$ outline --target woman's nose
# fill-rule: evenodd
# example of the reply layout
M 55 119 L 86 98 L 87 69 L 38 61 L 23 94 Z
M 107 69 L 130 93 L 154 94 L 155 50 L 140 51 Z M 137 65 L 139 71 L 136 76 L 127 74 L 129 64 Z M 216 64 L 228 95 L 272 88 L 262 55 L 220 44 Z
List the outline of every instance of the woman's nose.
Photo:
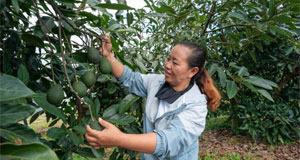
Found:
M 165 69 L 170 69 L 171 67 L 170 68 L 170 63 L 167 61 L 165 61 Z

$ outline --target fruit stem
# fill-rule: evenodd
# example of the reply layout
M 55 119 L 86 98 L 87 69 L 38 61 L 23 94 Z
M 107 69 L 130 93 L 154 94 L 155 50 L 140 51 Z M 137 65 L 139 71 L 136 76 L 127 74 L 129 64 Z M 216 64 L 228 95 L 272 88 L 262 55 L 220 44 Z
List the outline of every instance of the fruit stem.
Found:
M 94 121 L 95 121 L 95 120 L 92 114 L 91 107 L 88 103 L 88 107 L 90 112 L 91 120 Z

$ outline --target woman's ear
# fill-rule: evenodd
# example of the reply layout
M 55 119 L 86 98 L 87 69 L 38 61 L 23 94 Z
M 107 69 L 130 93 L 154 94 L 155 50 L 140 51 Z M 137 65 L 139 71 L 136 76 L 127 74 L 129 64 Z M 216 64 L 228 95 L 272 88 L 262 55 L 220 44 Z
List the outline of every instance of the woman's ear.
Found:
M 197 67 L 193 67 L 190 71 L 189 78 L 191 78 L 199 72 L 199 68 Z

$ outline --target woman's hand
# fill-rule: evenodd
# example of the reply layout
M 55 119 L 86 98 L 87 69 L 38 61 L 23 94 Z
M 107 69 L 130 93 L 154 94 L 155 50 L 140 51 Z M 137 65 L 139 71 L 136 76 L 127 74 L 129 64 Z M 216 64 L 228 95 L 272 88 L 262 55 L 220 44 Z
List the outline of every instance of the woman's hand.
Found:
M 99 118 L 98 122 L 105 128 L 104 130 L 100 131 L 95 130 L 89 127 L 91 126 L 87 125 L 86 129 L 86 133 L 85 136 L 88 142 L 93 148 L 98 149 L 106 147 L 113 147 L 118 146 L 119 141 L 120 142 L 119 138 L 121 138 L 124 133 L 123 133 L 116 127 L 112 124 L 106 121 Z
M 100 44 L 99 53 L 101 54 L 105 57 L 107 57 L 113 54 L 111 53 L 112 47 L 112 45 L 111 40 L 109 35 L 103 35 L 101 36 L 102 40 L 101 42 L 100 40 Z

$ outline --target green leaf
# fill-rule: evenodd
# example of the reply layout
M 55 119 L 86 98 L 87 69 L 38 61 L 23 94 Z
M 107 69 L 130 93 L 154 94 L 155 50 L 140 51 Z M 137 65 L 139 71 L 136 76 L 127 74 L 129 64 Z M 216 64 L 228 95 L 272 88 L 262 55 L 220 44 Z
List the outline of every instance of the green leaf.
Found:
M 213 76 L 216 71 L 217 71 L 218 67 L 219 66 L 215 63 L 214 63 L 209 67 L 208 72 L 208 74 L 211 76 Z
M 18 14 L 20 9 L 18 0 L 13 0 L 11 1 L 15 11 L 16 11 L 16 14 L 17 12 Z
M 277 15 L 279 16 L 275 16 L 271 19 L 274 21 L 280 23 L 288 23 L 297 22 L 298 21 L 299 23 L 299 20 L 289 17 L 291 16 L 285 15 Z
M 46 33 L 47 33 L 51 32 L 54 27 L 56 26 L 52 17 L 44 16 L 40 19 L 42 19 L 42 25 L 41 29 Z
M 104 110 L 102 117 L 103 119 L 107 119 L 114 115 L 118 113 L 119 109 L 119 104 L 115 104 L 111 106 L 110 106 Z
M 72 55 L 75 61 L 76 60 L 78 62 L 83 63 L 87 63 L 88 59 L 87 58 L 87 54 L 82 52 L 75 52 L 77 53 L 73 53 Z
M 22 82 L 23 80 L 24 85 L 25 84 L 26 86 L 29 81 L 29 74 L 26 68 L 22 63 L 19 67 L 18 71 L 17 76 Z
M 111 83 L 109 83 L 107 88 L 104 88 L 109 92 L 107 93 L 112 94 L 116 92 L 117 90 L 117 88 L 115 84 Z
M 70 137 L 74 144 L 74 145 L 78 145 L 82 143 L 83 141 L 83 137 L 76 135 L 75 133 L 70 130 L 68 130 L 68 133 Z
M 136 119 L 136 118 L 130 115 L 126 114 L 116 114 L 111 117 L 106 120 L 108 121 L 115 124 L 122 125 L 128 125 L 130 123 L 135 121 Z
M 134 10 L 134 8 L 128 6 L 123 4 L 115 4 L 113 3 L 109 4 L 105 3 L 107 4 L 101 4 L 95 5 L 102 8 L 117 10 Z
M 267 27 L 269 28 L 269 29 L 274 35 L 278 34 L 285 37 L 292 39 L 294 38 L 292 37 L 293 35 L 291 32 L 284 28 L 272 25 L 271 25 Z
M 127 24 L 129 27 L 132 23 L 134 19 L 133 14 L 131 13 L 127 13 L 126 17 L 127 19 Z
M 241 81 L 241 83 L 254 92 L 257 92 L 257 89 L 251 84 L 245 81 Z
M 238 74 L 240 76 L 249 76 L 250 75 L 247 68 L 243 66 L 239 69 Z
M 230 11 L 229 15 L 236 18 L 245 22 L 250 23 L 247 19 L 247 17 L 239 13 L 231 12 Z
M 22 124 L 16 123 L 11 125 L 4 127 L 6 128 L 0 128 L 0 136 L 13 143 L 26 143 L 39 142 L 39 139 L 36 133 L 30 128 Z
M 86 129 L 84 127 L 80 126 L 76 126 L 72 128 L 74 129 L 74 130 L 80 134 L 83 135 L 86 133 Z
M 176 11 L 171 7 L 165 4 L 162 4 L 160 8 L 160 12 L 161 10 L 163 14 L 164 13 L 176 14 Z
M 0 73 L 0 102 L 5 101 L 7 101 L 17 99 L 24 97 L 28 97 L 33 95 L 34 93 L 34 92 L 25 86 L 24 83 L 15 77 L 5 74 Z
M 54 151 L 53 151 L 47 146 L 43 144 L 39 143 L 33 143 L 20 145 L 16 144 L 8 143 L 2 143 L 1 145 L 0 143 L 0 147 L 1 153 L 0 151 L 1 159 L 14 159 L 33 160 L 39 160 L 43 159 L 52 160 L 58 160 L 58 158 Z
M 222 87 L 225 87 L 227 78 L 226 79 L 226 75 L 224 71 L 224 68 L 220 67 L 219 66 L 217 70 L 218 74 L 219 80 L 221 84 Z
M 35 46 L 40 48 L 44 47 L 44 43 L 42 39 L 34 35 L 33 35 L 26 33 L 25 34 L 21 34 L 23 35 L 21 36 L 24 41 L 25 41 L 27 45 L 30 45 Z
M 269 10 L 268 14 L 269 12 L 269 17 L 272 17 L 275 13 L 275 8 L 276 10 L 275 4 L 275 0 L 270 0 L 269 3 Z
M 55 106 L 49 103 L 48 102 L 46 96 L 46 94 L 44 93 L 40 93 L 36 94 L 32 97 L 34 100 L 38 105 L 39 106 L 45 110 L 45 111 L 50 113 L 60 118 L 65 122 L 66 122 L 66 118 L 63 112 Z
M 260 87 L 267 89 L 272 90 L 272 88 L 268 81 L 262 78 L 254 76 L 250 76 L 249 78 L 244 80 L 245 81 L 252 84 L 257 86 Z M 272 85 L 274 85 L 273 83 Z
M 79 15 L 85 17 L 89 18 L 89 20 L 99 20 L 100 18 L 99 17 L 94 15 L 94 14 L 87 12 L 83 11 L 79 13 Z
M 237 86 L 234 81 L 227 81 L 226 86 L 227 96 L 228 94 L 229 99 L 233 98 L 237 93 L 238 89 Z
M 104 148 L 98 149 L 91 148 L 92 151 L 94 155 L 97 159 L 102 159 L 104 156 Z
M 268 93 L 270 92 L 265 91 L 267 90 L 261 89 L 256 90 L 265 97 L 271 101 L 274 102 L 274 101 L 270 94 Z
M 101 74 L 97 79 L 97 81 L 103 83 L 109 81 L 110 77 L 109 79 L 109 75 L 105 74 Z
M 147 71 L 147 69 L 143 63 L 137 59 L 134 59 L 135 64 L 138 66 L 142 73 L 146 73 Z
M 1 114 L 0 112 L 1 125 L 0 123 L 0 125 L 3 126 L 10 124 L 16 123 L 19 121 L 24 119 L 28 117 L 34 113 L 35 109 L 34 107 L 28 104 L 4 104 L 6 103 L 0 105 Z
M 75 30 L 64 20 L 62 20 L 62 24 L 65 29 L 70 32 L 73 32 Z
M 256 56 L 254 50 L 252 50 L 251 49 L 250 54 L 251 57 L 256 64 L 257 60 L 256 62 Z
M 65 137 L 66 132 L 65 131 L 65 130 L 61 128 L 54 127 L 49 129 L 48 130 L 46 136 L 53 139 L 57 140 L 61 138 L 61 137 Z
M 122 114 L 126 112 L 133 103 L 134 103 L 139 99 L 141 98 L 132 94 L 129 94 L 121 101 L 119 109 L 119 114 Z

